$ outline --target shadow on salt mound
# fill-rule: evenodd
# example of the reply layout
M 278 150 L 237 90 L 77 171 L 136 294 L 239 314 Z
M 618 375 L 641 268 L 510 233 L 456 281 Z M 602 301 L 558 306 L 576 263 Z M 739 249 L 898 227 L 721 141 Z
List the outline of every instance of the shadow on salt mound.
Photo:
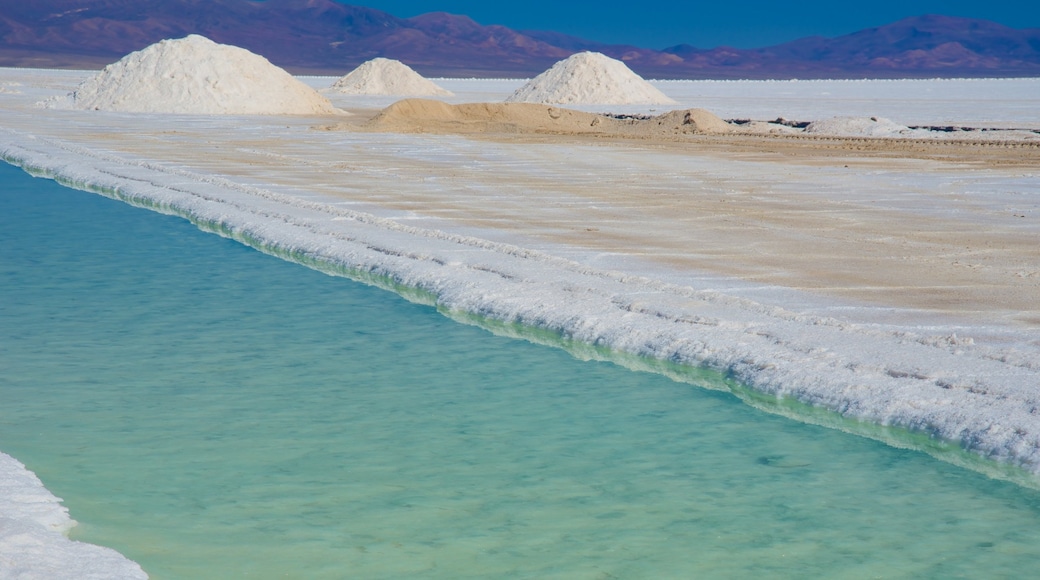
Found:
M 84 82 L 63 101 L 47 101 L 43 106 L 58 107 L 65 105 L 74 109 L 153 113 L 256 115 L 318 115 L 342 113 L 324 97 L 263 57 L 238 47 L 219 44 L 199 35 L 191 35 L 182 39 L 160 41 L 141 50 L 131 53 Z
M 375 58 L 362 64 L 346 75 L 337 80 L 327 91 L 337 93 L 357 95 L 425 96 L 452 96 L 453 93 L 428 80 L 400 61 L 386 58 Z
M 805 133 L 826 136 L 857 137 L 908 137 L 913 136 L 915 132 L 910 128 L 887 119 L 876 117 L 836 117 L 812 122 L 805 129 Z
M 675 104 L 676 102 L 662 93 L 627 67 L 624 63 L 596 52 L 581 52 L 562 60 L 515 91 L 506 101 L 549 104 L 598 104 L 617 105 L 640 104 Z
M 375 131 L 448 133 L 453 134 L 482 133 L 577 135 L 642 138 L 651 137 L 669 137 L 686 134 L 731 132 L 731 125 L 704 109 L 674 111 L 647 119 L 619 118 L 535 103 L 474 103 L 455 105 L 429 99 L 406 99 L 390 105 L 365 125 L 366 129 Z

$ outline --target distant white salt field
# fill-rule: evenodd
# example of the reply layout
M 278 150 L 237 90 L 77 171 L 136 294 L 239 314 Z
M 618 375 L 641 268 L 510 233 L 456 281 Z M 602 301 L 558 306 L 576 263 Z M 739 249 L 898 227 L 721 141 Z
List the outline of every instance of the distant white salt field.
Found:
M 367 61 L 336 81 L 328 90 L 337 93 L 353 95 L 417 96 L 453 96 L 452 92 L 425 78 L 401 61 L 381 57 Z
M 220 44 L 198 35 L 191 35 L 181 39 L 164 40 L 128 55 L 83 82 L 69 95 L 49 101 L 47 105 L 54 108 L 69 107 L 76 109 L 147 113 L 250 115 L 301 115 L 332 114 L 337 111 L 327 99 L 263 57 L 238 47 Z
M 567 105 L 572 104 L 619 105 L 647 104 L 654 105 L 669 105 L 677 103 L 636 74 L 622 62 L 597 52 L 579 52 L 557 63 L 543 73 L 530 80 L 507 98 L 506 102 L 518 102 Z
M 1040 95 L 1040 78 L 1009 78 L 1001 79 L 811 80 L 738 81 L 734 80 L 646 80 L 654 87 L 676 101 L 676 105 L 595 105 L 572 103 L 568 107 L 588 111 L 634 114 L 651 114 L 671 109 L 703 108 L 724 119 L 772 120 L 780 117 L 805 123 L 837 117 L 883 118 L 904 126 L 963 124 L 979 126 L 1040 128 L 1040 111 L 1034 95 Z M 436 79 L 439 84 L 457 95 L 443 100 L 452 103 L 504 101 L 529 79 Z M 310 86 L 327 87 L 331 80 L 321 77 L 302 77 Z
M 902 126 L 955 125 L 1040 128 L 1040 111 L 1035 96 L 1040 94 L 1040 78 L 970 79 L 930 79 L 860 80 L 774 80 L 760 81 L 716 80 L 674 80 L 652 81 L 654 85 L 684 104 L 694 103 L 726 119 L 775 119 L 779 117 L 804 122 L 819 121 L 835 117 L 883 118 Z

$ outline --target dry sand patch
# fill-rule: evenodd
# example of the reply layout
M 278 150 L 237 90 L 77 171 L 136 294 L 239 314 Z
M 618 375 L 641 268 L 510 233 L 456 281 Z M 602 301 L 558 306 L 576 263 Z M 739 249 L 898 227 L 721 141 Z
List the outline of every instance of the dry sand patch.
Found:
M 244 141 L 233 133 L 186 133 L 175 141 L 156 140 L 152 135 L 122 132 L 90 134 L 89 141 L 127 152 L 149 151 L 150 156 L 252 181 L 261 167 L 265 180 L 347 200 L 500 232 L 523 240 L 561 243 L 607 255 L 632 256 L 682 272 L 699 270 L 846 299 L 896 307 L 910 307 L 1037 326 L 1040 322 L 1040 247 L 1036 212 L 1022 214 L 980 205 L 964 192 L 947 194 L 929 184 L 972 180 L 978 171 L 1012 176 L 1040 168 L 1040 148 L 1037 143 L 947 142 L 888 139 L 799 137 L 694 133 L 678 135 L 655 129 L 648 134 L 593 133 L 590 122 L 600 116 L 539 105 L 517 104 L 448 105 L 434 101 L 409 100 L 381 112 L 367 111 L 332 125 L 330 116 L 310 121 L 316 128 L 360 132 L 430 132 L 435 136 L 414 135 L 416 149 L 454 147 L 440 133 L 493 143 L 497 153 L 516 157 L 499 166 L 478 161 L 458 164 L 421 156 L 399 157 L 396 145 L 385 150 L 368 146 L 380 138 L 362 139 L 366 146 L 332 152 L 319 138 L 310 143 L 272 131 L 263 139 Z M 944 211 L 918 211 L 872 198 L 906 197 L 920 206 Z M 921 191 L 902 190 L 901 179 L 920 183 Z M 621 126 L 636 124 L 633 120 L 614 120 Z
M 1035 326 L 1040 320 L 1040 238 L 1020 221 L 1039 218 L 1010 212 L 980 228 L 978 215 L 966 210 L 961 217 L 939 217 L 817 195 L 770 192 L 768 175 L 756 187 L 719 186 L 729 194 L 707 193 L 702 184 L 692 183 L 686 195 L 662 194 L 651 174 L 627 182 L 591 179 L 574 183 L 528 176 L 472 176 L 460 168 L 447 178 L 461 183 L 473 180 L 501 191 L 524 189 L 525 201 L 512 206 L 488 199 L 458 197 L 451 192 L 414 199 L 394 196 L 393 206 L 482 227 L 506 229 L 552 241 L 609 253 L 638 256 L 679 269 L 697 269 L 859 301 L 974 315 L 996 315 Z M 672 112 L 649 119 L 619 119 L 542 105 L 500 104 L 451 105 L 426 101 L 404 101 L 383 111 L 362 127 L 367 130 L 456 134 L 503 143 L 537 145 L 594 145 L 606 151 L 659 150 L 681 164 L 686 155 L 772 164 L 778 181 L 814 167 L 848 171 L 850 176 L 867 173 L 963 171 L 971 167 L 990 169 L 1040 166 L 1040 141 L 985 141 L 723 133 L 730 126 L 714 115 L 696 110 Z M 566 199 L 586 200 L 570 209 L 556 202 Z M 935 196 L 935 208 L 951 202 Z M 682 131 L 693 116 L 693 130 Z M 588 207 L 617 209 L 589 211 Z
M 623 118 L 534 103 L 474 103 L 453 105 L 438 101 L 422 99 L 408 99 L 392 104 L 362 126 L 367 130 L 412 133 L 479 134 L 591 135 L 636 138 L 648 138 L 697 133 L 725 133 L 733 130 L 729 124 L 704 109 L 693 109 L 674 111 L 651 118 Z
M 633 146 L 713 154 L 753 156 L 765 160 L 802 162 L 813 165 L 827 165 L 844 160 L 852 164 L 871 159 L 926 159 L 991 167 L 1040 166 L 1040 139 L 1022 139 L 1019 131 L 994 131 L 954 134 L 954 138 L 937 139 L 923 138 L 852 136 L 806 133 L 775 122 L 730 123 L 703 109 L 675 110 L 652 117 L 622 116 L 590 113 L 550 105 L 526 103 L 474 103 L 455 105 L 428 99 L 405 99 L 380 111 L 356 110 L 353 117 L 337 120 L 336 124 L 315 127 L 324 130 L 356 130 L 382 132 L 451 134 L 510 143 L 585 143 L 629 147 Z

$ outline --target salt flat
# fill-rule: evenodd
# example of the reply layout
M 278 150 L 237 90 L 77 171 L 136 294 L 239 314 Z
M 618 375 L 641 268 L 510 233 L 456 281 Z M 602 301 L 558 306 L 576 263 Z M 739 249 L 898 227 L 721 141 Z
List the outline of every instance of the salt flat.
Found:
M 6 159 L 72 184 L 189 217 L 203 226 L 317 267 L 330 263 L 352 275 L 417 288 L 449 313 L 551 330 L 568 341 L 675 363 L 713 367 L 768 396 L 749 402 L 811 420 L 782 401 L 794 401 L 834 411 L 834 426 L 909 445 L 904 428 L 952 444 L 929 449 L 944 458 L 1027 482 L 1040 470 L 1040 150 L 1034 143 L 954 145 L 860 140 L 805 140 L 740 136 L 702 136 L 681 140 L 579 138 L 556 135 L 522 136 L 382 133 L 363 130 L 365 120 L 394 99 L 329 95 L 335 105 L 353 111 L 353 117 L 254 117 L 119 114 L 93 111 L 41 111 L 35 102 L 70 91 L 87 73 L 0 70 L 1 144 Z M 725 118 L 812 120 L 836 115 L 883 115 L 906 125 L 963 124 L 1026 129 L 1039 128 L 1037 79 L 981 81 L 666 82 L 657 85 L 683 107 L 705 107 Z M 523 81 L 437 80 L 461 102 L 503 99 Z M 658 113 L 668 107 L 620 107 L 614 113 Z M 989 460 L 1034 474 L 1018 478 Z M 310 78 L 304 81 L 320 88 L 332 79 Z M 861 425 L 893 425 L 890 432 Z M 947 452 L 961 446 L 976 455 Z

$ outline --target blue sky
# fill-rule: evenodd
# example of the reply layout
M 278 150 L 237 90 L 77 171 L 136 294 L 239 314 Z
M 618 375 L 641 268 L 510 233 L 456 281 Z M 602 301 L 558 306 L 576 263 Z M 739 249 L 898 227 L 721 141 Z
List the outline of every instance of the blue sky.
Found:
M 372 7 L 404 18 L 436 10 L 468 15 L 482 24 L 500 24 L 516 29 L 554 30 L 598 41 L 629 44 L 658 49 L 682 43 L 707 48 L 724 45 L 746 48 L 766 46 L 812 35 L 838 36 L 866 28 L 883 25 L 905 17 L 931 13 L 987 19 L 1017 28 L 1040 28 L 1040 1 L 1034 0 L 870 0 L 866 1 L 816 0 L 789 3 L 765 0 L 714 0 L 710 2 L 686 2 L 662 0 L 642 2 L 607 0 L 441 0 L 427 1 L 405 0 L 338 0 L 344 3 Z

